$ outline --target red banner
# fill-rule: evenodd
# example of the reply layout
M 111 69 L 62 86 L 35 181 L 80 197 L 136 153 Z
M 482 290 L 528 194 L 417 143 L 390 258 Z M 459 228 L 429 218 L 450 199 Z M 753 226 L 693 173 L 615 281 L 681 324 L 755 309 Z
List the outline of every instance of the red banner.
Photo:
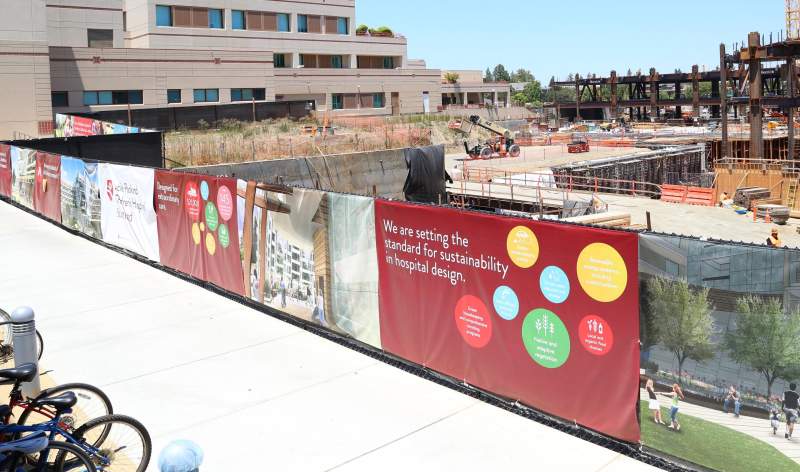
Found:
M 155 171 L 155 195 L 159 246 L 162 264 L 244 296 L 242 268 L 239 245 L 236 193 L 236 179 L 210 177 L 193 174 L 165 171 Z
M 91 136 L 103 134 L 102 123 L 93 119 L 76 116 L 71 116 L 71 129 L 68 130 L 66 136 Z
M 377 200 L 375 205 L 380 284 L 380 314 L 381 340 L 384 350 L 504 397 L 511 398 L 551 414 L 626 441 L 638 442 L 640 433 L 636 412 L 639 372 L 639 320 L 636 234 L 495 216 Z
M 12 170 L 10 152 L 10 146 L 2 144 L 0 144 L 0 195 L 10 197 L 12 192 L 11 188 Z
M 55 221 L 61 222 L 61 156 L 42 152 L 38 152 L 36 156 L 36 164 L 35 183 L 33 199 L 33 208 L 39 213 Z

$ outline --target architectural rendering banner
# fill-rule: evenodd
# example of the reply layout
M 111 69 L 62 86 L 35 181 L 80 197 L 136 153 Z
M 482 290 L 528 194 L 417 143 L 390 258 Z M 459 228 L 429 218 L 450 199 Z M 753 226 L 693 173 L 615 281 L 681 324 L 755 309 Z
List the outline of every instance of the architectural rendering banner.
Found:
M 10 146 L 6 145 L 0 144 L 0 196 L 11 197 L 11 188 L 12 172 L 10 150 L 11 152 Z
M 36 211 L 49 219 L 60 222 L 61 220 L 61 156 L 42 152 L 38 152 L 36 160 L 35 183 L 33 201 L 33 206 Z
M 641 438 L 636 409 L 639 390 L 639 321 L 636 234 L 539 222 L 378 200 L 375 204 L 379 275 L 381 345 L 386 351 L 504 397 L 511 398 L 564 419 L 631 443 Z
M 33 209 L 33 196 L 35 180 L 36 160 L 36 155 L 37 151 L 23 148 L 11 147 L 12 183 L 12 199 L 17 202 L 29 208 Z
M 65 156 L 61 157 L 61 220 L 63 225 L 97 239 L 102 239 L 101 224 L 100 225 L 101 212 L 100 187 L 98 177 L 98 170 L 99 164 Z
M 156 170 L 155 199 L 161 263 L 199 279 L 207 281 L 236 294 L 244 295 L 243 277 L 237 223 L 236 187 L 237 183 L 235 179 L 210 177 L 194 174 Z
M 103 241 L 130 250 L 155 261 L 159 261 L 158 235 L 155 210 L 153 206 L 154 188 L 154 169 L 106 164 L 99 164 L 99 176 L 101 199 L 101 224 Z

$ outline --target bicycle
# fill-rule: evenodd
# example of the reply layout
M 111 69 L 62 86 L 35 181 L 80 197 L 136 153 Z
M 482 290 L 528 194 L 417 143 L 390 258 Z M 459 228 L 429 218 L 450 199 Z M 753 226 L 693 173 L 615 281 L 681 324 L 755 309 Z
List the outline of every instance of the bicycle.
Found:
M 149 462 L 152 450 L 152 444 L 149 434 L 142 424 L 133 418 L 115 414 L 102 416 L 91 420 L 76 429 L 62 420 L 62 416 L 70 413 L 78 401 L 74 392 L 65 392 L 58 396 L 45 398 L 38 398 L 30 402 L 29 408 L 45 408 L 54 416 L 47 421 L 35 425 L 9 424 L 12 407 L 6 406 L 0 410 L 0 440 L 2 436 L 18 438 L 26 434 L 46 432 L 53 441 L 56 437 L 64 438 L 65 443 L 79 447 L 101 471 L 126 470 L 144 472 Z M 36 374 L 35 366 L 27 364 L 17 369 L 7 369 L 0 371 L 0 378 L 15 382 L 12 390 L 18 390 L 23 382 L 30 381 Z M 73 470 L 81 464 L 77 458 L 69 459 L 63 450 L 52 459 L 49 454 L 45 460 L 51 469 L 56 472 Z M 40 463 L 42 458 L 28 456 L 26 461 Z M 137 443 L 128 441 L 129 436 Z
M 4 365 L 13 359 L 13 338 L 11 326 L 13 325 L 10 315 L 0 308 L 0 366 Z M 37 360 L 41 360 L 44 348 L 44 343 L 42 335 L 37 328 L 36 332 L 37 340 Z
M 58 441 L 50 441 L 44 433 L 38 433 L 20 440 L 12 441 L 0 444 L 0 470 L 7 472 L 16 472 L 26 456 L 47 451 L 47 455 L 41 454 L 41 463 L 36 464 L 36 470 L 46 470 L 46 457 L 52 452 L 56 451 L 56 455 L 62 454 L 71 456 L 70 460 L 77 465 L 71 469 L 77 472 L 96 472 L 96 467 L 85 453 L 73 445 Z
M 8 405 L 11 409 L 18 408 L 22 409 L 17 421 L 19 425 L 34 423 L 40 423 L 54 418 L 56 412 L 51 408 L 37 403 L 40 399 L 56 396 L 69 391 L 75 393 L 79 403 L 73 408 L 71 413 L 62 417 L 64 427 L 76 428 L 95 418 L 113 414 L 113 407 L 109 398 L 102 390 L 89 384 L 81 383 L 69 383 L 42 390 L 39 395 L 31 399 L 24 398 L 21 388 L 21 382 L 16 382 L 6 374 L 22 376 L 23 382 L 32 379 L 36 374 L 36 367 L 32 364 L 24 364 L 18 368 L 0 370 L 0 385 L 13 385 L 9 395 L 9 401 Z

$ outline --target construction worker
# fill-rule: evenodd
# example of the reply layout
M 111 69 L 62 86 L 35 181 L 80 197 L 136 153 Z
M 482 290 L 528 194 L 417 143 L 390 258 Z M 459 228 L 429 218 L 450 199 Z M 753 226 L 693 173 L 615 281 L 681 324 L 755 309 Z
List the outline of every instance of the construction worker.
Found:
M 767 240 L 767 246 L 772 247 L 779 248 L 784 246 L 779 236 L 778 228 L 773 228 L 770 236 Z

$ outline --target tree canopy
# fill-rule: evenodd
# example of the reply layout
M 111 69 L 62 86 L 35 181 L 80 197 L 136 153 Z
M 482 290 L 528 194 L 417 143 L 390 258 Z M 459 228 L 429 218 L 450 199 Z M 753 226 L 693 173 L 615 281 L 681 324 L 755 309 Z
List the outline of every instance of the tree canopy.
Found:
M 648 298 L 649 308 L 659 333 L 659 340 L 662 345 L 676 356 L 678 363 L 678 375 L 682 382 L 683 365 L 687 359 L 703 362 L 713 357 L 713 345 L 710 338 L 714 330 L 713 320 L 711 316 L 712 308 L 708 300 L 708 288 L 693 290 L 685 280 L 670 281 L 664 278 L 657 277 L 648 281 Z
M 737 315 L 734 328 L 725 333 L 724 347 L 730 352 L 732 359 L 741 364 L 748 366 L 764 375 L 768 387 L 767 396 L 771 395 L 773 383 L 780 377 L 791 382 L 800 372 L 800 311 L 796 310 L 785 313 L 780 299 L 773 297 L 765 298 L 749 295 L 737 300 Z

